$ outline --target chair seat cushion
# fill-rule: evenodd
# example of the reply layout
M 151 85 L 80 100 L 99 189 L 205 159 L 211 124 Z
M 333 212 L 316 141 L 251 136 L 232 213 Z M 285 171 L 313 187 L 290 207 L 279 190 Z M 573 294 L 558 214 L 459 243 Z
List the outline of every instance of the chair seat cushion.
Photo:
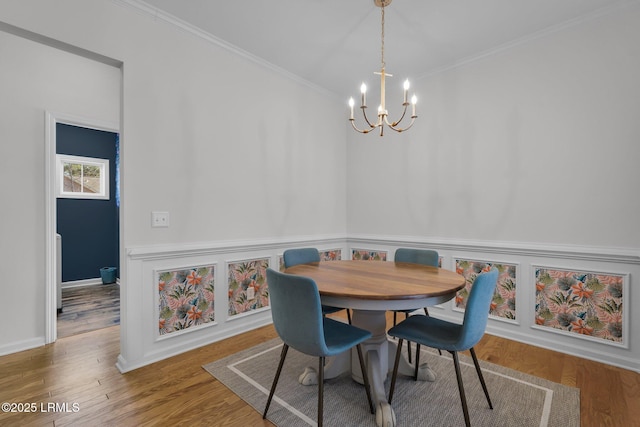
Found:
M 431 316 L 419 316 L 411 316 L 389 330 L 388 334 L 395 337 L 415 342 L 428 347 L 450 351 L 460 351 L 468 349 L 466 348 L 460 348 L 460 337 L 462 329 L 462 325 L 457 324 L 435 318 Z
M 330 306 L 322 305 L 322 312 L 325 316 L 326 315 L 338 312 L 339 311 L 344 310 L 344 308 Z
M 341 353 L 366 340 L 372 336 L 371 332 L 351 325 L 328 318 L 323 318 L 323 321 L 325 340 L 328 353 L 321 356 L 333 356 Z

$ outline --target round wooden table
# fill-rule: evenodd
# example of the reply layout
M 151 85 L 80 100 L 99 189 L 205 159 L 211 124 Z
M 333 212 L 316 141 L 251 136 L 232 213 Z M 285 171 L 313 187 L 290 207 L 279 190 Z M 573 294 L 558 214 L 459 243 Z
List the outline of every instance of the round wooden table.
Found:
M 286 273 L 310 277 L 316 282 L 323 304 L 338 307 L 353 309 L 352 324 L 372 332 L 373 336 L 362 345 L 366 357 L 373 398 L 376 405 L 376 421 L 379 426 L 395 425 L 395 415 L 386 398 L 384 383 L 390 370 L 397 345 L 386 337 L 386 310 L 418 309 L 448 301 L 465 285 L 464 277 L 454 272 L 440 268 L 409 263 L 349 260 L 351 261 L 332 261 L 298 265 L 285 269 Z M 333 378 L 351 369 L 353 380 L 363 383 L 358 361 L 352 362 L 350 357 L 335 357 L 325 367 L 324 374 L 325 378 Z M 306 368 L 299 381 L 308 385 L 318 383 L 313 368 Z M 426 363 L 419 367 L 419 379 L 436 379 Z M 413 375 L 414 368 L 402 357 L 398 371 L 407 375 Z

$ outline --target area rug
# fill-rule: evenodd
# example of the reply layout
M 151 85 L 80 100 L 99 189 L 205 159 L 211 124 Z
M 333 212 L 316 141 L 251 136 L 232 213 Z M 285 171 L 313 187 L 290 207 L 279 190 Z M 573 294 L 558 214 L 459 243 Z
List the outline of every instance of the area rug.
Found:
M 565 386 L 486 362 L 480 361 L 494 409 L 489 409 L 471 359 L 460 354 L 463 379 L 471 422 L 474 427 L 576 427 L 580 425 L 580 406 L 579 389 Z M 392 406 L 397 416 L 397 426 L 464 426 L 464 420 L 451 356 L 446 353 L 441 356 L 429 349 L 422 349 L 420 361 L 428 363 L 438 376 L 435 382 L 415 382 L 410 378 L 398 375 Z M 274 339 L 202 367 L 259 412 L 263 412 L 279 360 L 282 343 L 279 339 Z M 268 415 L 268 420 L 281 427 L 287 427 L 316 425 L 317 409 L 317 386 L 303 386 L 298 383 L 298 377 L 306 366 L 317 368 L 317 359 L 290 349 Z M 325 381 L 324 394 L 324 424 L 328 426 L 375 426 L 375 416 L 370 414 L 365 392 L 362 386 L 346 375 Z M 390 381 L 386 380 L 387 394 Z

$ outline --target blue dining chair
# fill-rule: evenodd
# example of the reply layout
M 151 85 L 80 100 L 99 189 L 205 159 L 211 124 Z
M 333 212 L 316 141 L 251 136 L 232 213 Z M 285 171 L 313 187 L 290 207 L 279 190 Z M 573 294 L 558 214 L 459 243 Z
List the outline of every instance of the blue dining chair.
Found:
M 284 251 L 283 258 L 285 269 L 296 265 L 320 262 L 320 258 L 319 251 L 315 248 L 298 248 L 296 249 L 289 249 Z M 341 311 L 344 308 L 322 305 L 323 316 Z M 348 322 L 351 325 L 351 317 L 349 309 L 346 309 Z
M 371 332 L 323 316 L 317 285 L 311 278 L 281 273 L 269 268 L 267 272 L 267 279 L 273 323 L 277 333 L 284 343 L 281 353 L 280 360 L 262 418 L 266 419 L 267 414 L 289 347 L 306 354 L 319 358 L 318 371 L 318 426 L 322 426 L 323 414 L 323 387 L 325 358 L 337 355 L 356 346 L 371 414 L 374 412 L 367 372 L 362 354 L 361 343 L 372 336 Z
M 439 254 L 436 250 L 404 248 L 400 248 L 396 250 L 394 257 L 394 262 L 402 262 L 418 264 L 430 266 L 439 267 Z M 393 325 L 397 325 L 397 313 L 400 312 L 405 314 L 405 319 L 409 317 L 409 313 L 416 311 L 412 309 L 406 310 L 394 310 L 393 315 Z M 411 344 L 407 339 L 408 359 L 409 363 L 411 363 Z M 423 307 L 426 316 L 430 315 L 429 314 L 427 307 Z
M 484 335 L 491 303 L 498 277 L 498 270 L 494 268 L 490 271 L 478 275 L 473 282 L 466 306 L 462 325 L 427 316 L 412 316 L 408 318 L 389 330 L 388 334 L 399 339 L 399 343 L 392 375 L 388 402 L 391 403 L 395 386 L 400 355 L 403 340 L 409 340 L 417 343 L 416 366 L 413 380 L 417 380 L 417 372 L 419 363 L 420 345 L 427 346 L 448 351 L 452 354 L 466 427 L 470 427 L 470 422 L 461 374 L 458 353 L 469 349 L 480 381 L 490 408 L 493 408 L 475 351 L 474 347 Z

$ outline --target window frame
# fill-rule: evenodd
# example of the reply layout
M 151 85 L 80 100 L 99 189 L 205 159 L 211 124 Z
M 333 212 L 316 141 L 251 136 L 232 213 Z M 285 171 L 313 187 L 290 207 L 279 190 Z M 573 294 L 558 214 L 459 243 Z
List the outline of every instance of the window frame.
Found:
M 56 197 L 58 198 L 110 200 L 109 183 L 109 159 L 96 158 L 62 154 L 56 154 Z M 96 193 L 74 192 L 64 191 L 64 164 L 68 163 L 79 164 L 83 166 L 97 166 L 100 170 L 100 187 L 101 191 Z

